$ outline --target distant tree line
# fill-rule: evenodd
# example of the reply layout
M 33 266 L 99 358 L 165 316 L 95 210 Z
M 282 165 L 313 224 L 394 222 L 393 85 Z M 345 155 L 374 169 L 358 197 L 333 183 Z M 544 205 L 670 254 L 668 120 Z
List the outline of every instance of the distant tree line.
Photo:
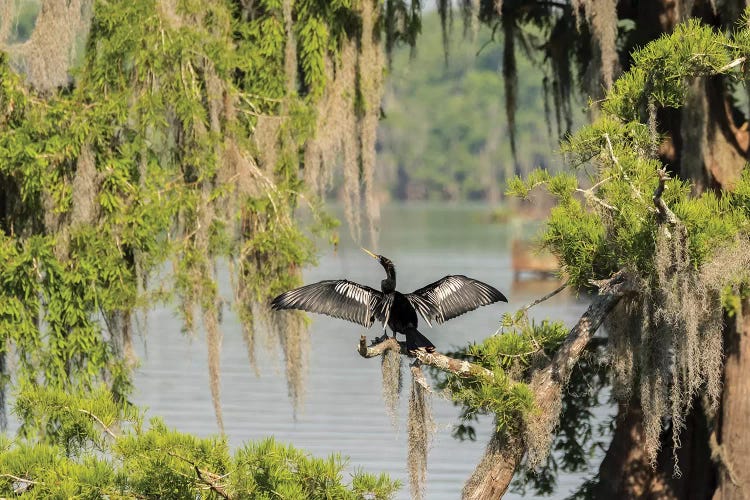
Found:
M 395 51 L 386 84 L 383 105 L 384 116 L 378 131 L 378 177 L 381 188 L 392 198 L 402 200 L 485 200 L 496 202 L 504 197 L 502 186 L 515 175 L 540 167 L 556 170 L 562 165 L 556 138 L 545 115 L 544 71 L 540 65 L 525 54 L 519 55 L 517 64 L 518 84 L 516 127 L 516 158 L 512 152 L 509 141 L 510 129 L 505 110 L 505 90 L 501 73 L 503 66 L 503 35 L 483 25 L 468 32 L 458 25 L 449 34 L 450 46 L 447 60 L 441 40 L 440 17 L 436 11 L 424 15 L 422 32 L 414 49 L 403 47 Z M 581 120 L 586 102 L 582 97 L 573 109 L 577 122 Z

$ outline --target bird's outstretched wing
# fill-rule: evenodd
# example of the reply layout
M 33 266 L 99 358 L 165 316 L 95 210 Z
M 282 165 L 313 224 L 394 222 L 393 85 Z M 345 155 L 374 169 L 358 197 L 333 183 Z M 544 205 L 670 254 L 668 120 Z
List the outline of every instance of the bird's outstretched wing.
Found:
M 296 309 L 323 314 L 357 323 L 369 328 L 373 324 L 376 314 L 376 309 L 384 296 L 381 291 L 346 280 L 327 280 L 305 286 L 285 292 L 272 300 L 271 307 L 276 310 L 285 309 Z
M 480 281 L 461 275 L 448 275 L 435 282 L 417 290 L 406 296 L 415 308 L 426 320 L 434 319 L 438 324 L 485 305 L 500 301 L 507 302 L 506 296 L 493 287 Z
M 437 319 L 441 314 L 437 306 L 431 302 L 428 298 L 417 294 L 419 291 L 404 295 L 414 308 L 420 314 L 430 327 L 432 326 L 431 321 Z

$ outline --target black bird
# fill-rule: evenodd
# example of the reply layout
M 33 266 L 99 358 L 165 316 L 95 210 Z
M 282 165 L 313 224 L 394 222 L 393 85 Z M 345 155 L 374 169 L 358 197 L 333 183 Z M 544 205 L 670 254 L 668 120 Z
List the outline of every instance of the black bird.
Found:
M 378 340 L 387 338 L 386 325 L 395 333 L 400 333 L 406 336 L 407 350 L 411 352 L 421 348 L 433 353 L 435 346 L 418 331 L 417 311 L 431 327 L 431 321 L 441 323 L 482 306 L 499 301 L 507 302 L 506 297 L 492 286 L 462 275 L 449 275 L 409 294 L 402 294 L 396 290 L 396 274 L 394 264 L 384 256 L 375 254 L 363 248 L 365 252 L 380 262 L 388 276 L 381 282 L 381 291 L 343 279 L 322 281 L 285 292 L 272 300 L 271 307 L 276 310 L 295 309 L 324 314 L 354 322 L 369 328 L 376 319 L 382 322 L 385 334 Z

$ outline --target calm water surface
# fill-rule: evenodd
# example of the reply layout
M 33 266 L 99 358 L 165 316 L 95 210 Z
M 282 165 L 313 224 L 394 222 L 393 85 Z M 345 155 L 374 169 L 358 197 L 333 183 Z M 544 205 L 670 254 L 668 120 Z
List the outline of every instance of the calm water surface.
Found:
M 249 366 L 239 324 L 235 316 L 225 311 L 223 327 L 222 368 L 222 399 L 226 434 L 232 446 L 271 435 L 321 457 L 335 452 L 350 457 L 350 468 L 361 467 L 370 472 L 385 472 L 405 482 L 399 498 L 408 498 L 406 427 L 408 381 L 402 396 L 397 430 L 393 428 L 381 397 L 381 371 L 379 359 L 362 359 L 356 351 L 359 335 L 365 332 L 361 326 L 314 314 L 310 328 L 311 344 L 304 406 L 295 418 L 289 401 L 279 352 L 269 356 L 261 353 L 260 377 Z M 509 296 L 510 303 L 484 307 L 431 329 L 425 325 L 421 329 L 442 352 L 495 333 L 502 312 L 511 311 L 557 287 L 557 282 L 529 282 L 513 285 L 509 251 L 511 238 L 535 230 L 522 224 L 490 225 L 482 220 L 487 208 L 467 206 L 393 205 L 383 209 L 379 252 L 391 258 L 397 267 L 399 291 L 409 292 L 448 274 L 465 274 L 492 284 Z M 149 314 L 147 338 L 138 344 L 143 364 L 135 377 L 135 401 L 179 430 L 204 436 L 217 433 L 208 384 L 206 346 L 201 337 L 190 340 L 181 333 L 181 324 L 173 309 L 161 308 Z M 448 401 L 432 396 L 433 415 L 438 427 L 428 459 L 427 499 L 455 499 L 482 454 L 490 434 L 491 420 L 487 417 L 479 422 L 476 442 L 457 442 L 450 434 L 459 411 Z M 325 248 L 318 266 L 305 271 L 305 282 L 345 277 L 377 288 L 384 275 L 381 267 L 358 249 L 342 231 L 342 243 L 337 252 Z M 530 310 L 535 318 L 554 317 L 572 325 L 588 304 L 568 294 L 562 294 Z M 583 480 L 581 475 L 561 475 L 557 498 L 563 498 Z M 376 326 L 368 332 L 369 337 L 380 333 Z M 224 283 L 225 294 L 229 295 L 228 283 Z M 519 497 L 509 493 L 506 498 Z

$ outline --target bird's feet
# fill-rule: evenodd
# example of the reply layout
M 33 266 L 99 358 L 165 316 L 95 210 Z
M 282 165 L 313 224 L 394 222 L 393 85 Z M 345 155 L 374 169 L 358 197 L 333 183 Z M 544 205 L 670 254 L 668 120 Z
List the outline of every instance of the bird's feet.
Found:
M 435 353 L 435 346 L 426 346 L 428 347 L 420 346 L 421 347 L 411 345 L 407 345 L 407 351 L 410 357 L 417 357 L 418 352 Z
M 388 340 L 389 337 L 387 333 L 384 332 L 384 334 L 382 336 L 374 338 L 372 341 L 371 345 L 376 345 L 387 340 Z

